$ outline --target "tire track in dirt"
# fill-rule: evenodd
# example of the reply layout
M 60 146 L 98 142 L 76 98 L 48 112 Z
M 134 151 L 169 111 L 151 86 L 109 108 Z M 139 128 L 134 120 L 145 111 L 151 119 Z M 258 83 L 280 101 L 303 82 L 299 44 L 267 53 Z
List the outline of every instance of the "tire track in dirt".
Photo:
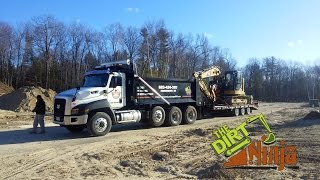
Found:
M 17 168 L 14 169 L 10 171 L 4 172 L 5 176 L 4 174 L 3 180 L 4 179 L 14 178 L 14 176 L 30 171 L 32 172 L 37 168 L 44 166 L 48 164 L 62 159 L 72 154 L 73 152 L 72 150 L 68 150 L 70 151 L 68 152 L 63 151 L 63 153 L 55 154 L 51 154 L 51 156 L 47 157 L 49 156 L 45 153 L 49 150 L 48 149 L 43 152 L 39 153 L 39 152 L 31 154 L 28 158 L 29 159 L 25 160 L 27 163 L 23 165 L 21 165 Z M 35 156 L 33 155 L 38 154 Z

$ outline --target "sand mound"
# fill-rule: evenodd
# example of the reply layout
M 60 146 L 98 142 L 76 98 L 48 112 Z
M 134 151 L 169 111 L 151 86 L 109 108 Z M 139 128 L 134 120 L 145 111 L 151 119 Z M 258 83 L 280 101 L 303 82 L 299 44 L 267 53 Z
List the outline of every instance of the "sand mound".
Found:
M 44 89 L 40 87 L 35 87 L 31 86 L 33 87 L 23 87 L 16 90 L 8 94 L 4 95 L 0 97 L 0 109 L 7 110 L 9 110 L 19 112 L 28 112 L 32 111 L 36 104 L 36 97 L 37 95 L 41 95 L 44 100 L 46 104 L 46 110 L 52 112 L 53 108 L 53 102 L 54 97 L 56 94 L 56 92 L 50 89 L 48 90 Z
M 305 119 L 312 119 L 310 120 L 316 119 L 320 119 L 320 112 L 316 111 L 311 111 L 311 112 L 307 114 L 304 118 Z
M 0 82 L 0 96 L 10 93 L 15 90 L 13 89 L 15 88 L 5 85 L 4 83 Z

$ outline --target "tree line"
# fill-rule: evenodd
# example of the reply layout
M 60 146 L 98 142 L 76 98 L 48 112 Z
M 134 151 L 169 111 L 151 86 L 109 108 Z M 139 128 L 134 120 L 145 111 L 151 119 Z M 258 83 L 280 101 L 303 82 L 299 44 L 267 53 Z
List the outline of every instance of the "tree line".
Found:
M 30 21 L 14 25 L 0 21 L 0 81 L 15 88 L 26 86 L 39 86 L 53 89 L 59 92 L 77 86 L 81 84 L 84 72 L 102 63 L 126 59 L 131 59 L 137 64 L 139 75 L 146 77 L 175 78 L 182 78 L 187 79 L 192 78 L 192 72 L 215 65 L 219 66 L 223 71 L 236 69 L 237 62 L 232 56 L 230 50 L 211 44 L 206 36 L 200 34 L 196 35 L 177 33 L 167 28 L 163 20 L 149 21 L 140 27 L 124 26 L 118 22 L 107 25 L 99 31 L 79 22 L 64 23 L 49 15 L 33 17 Z M 261 59 L 251 59 L 247 65 L 242 68 L 246 82 L 246 91 L 258 99 L 268 101 L 302 101 L 313 97 L 313 91 L 315 97 L 319 97 L 319 82 L 320 70 L 319 66 L 303 67 L 297 63 L 287 63 L 283 60 L 271 56 Z
M 298 62 L 286 61 L 272 56 L 259 59 L 253 58 L 249 60 L 249 63 L 243 68 L 246 81 L 245 87 L 247 92 L 254 95 L 256 99 L 267 101 L 274 101 L 297 102 L 304 101 L 315 98 L 320 99 L 320 65 L 305 66 Z

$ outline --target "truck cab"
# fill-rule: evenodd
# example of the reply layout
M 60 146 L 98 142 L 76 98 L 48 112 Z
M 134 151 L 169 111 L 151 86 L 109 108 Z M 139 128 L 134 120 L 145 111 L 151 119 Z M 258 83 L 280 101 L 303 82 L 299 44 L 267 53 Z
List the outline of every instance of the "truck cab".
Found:
M 55 96 L 54 107 L 54 117 L 53 122 L 65 127 L 72 132 L 77 132 L 82 131 L 87 126 L 93 135 L 104 135 L 110 130 L 111 124 L 115 124 L 119 121 L 139 121 L 141 116 L 140 112 L 136 111 L 120 111 L 131 102 L 127 102 L 127 94 L 126 87 L 132 86 L 132 80 L 127 78 L 127 75 L 133 77 L 133 72 L 131 67 L 130 69 L 130 61 L 120 61 L 122 62 L 107 63 L 97 67 L 94 70 L 86 72 L 82 86 L 80 87 L 65 91 L 60 93 Z M 98 116 L 94 123 L 88 124 L 89 120 L 94 116 Z

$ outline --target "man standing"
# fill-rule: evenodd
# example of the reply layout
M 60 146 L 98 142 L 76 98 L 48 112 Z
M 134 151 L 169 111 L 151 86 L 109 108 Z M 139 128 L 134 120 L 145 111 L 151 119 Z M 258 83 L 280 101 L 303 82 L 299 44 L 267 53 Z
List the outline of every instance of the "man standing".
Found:
M 29 133 L 34 134 L 38 133 L 37 132 L 37 128 L 38 124 L 40 124 L 41 130 L 39 133 L 40 134 L 44 134 L 45 132 L 44 121 L 44 117 L 46 109 L 46 106 L 44 101 L 40 95 L 38 95 L 36 105 L 32 112 L 34 112 L 36 113 L 33 124 L 33 130 Z

